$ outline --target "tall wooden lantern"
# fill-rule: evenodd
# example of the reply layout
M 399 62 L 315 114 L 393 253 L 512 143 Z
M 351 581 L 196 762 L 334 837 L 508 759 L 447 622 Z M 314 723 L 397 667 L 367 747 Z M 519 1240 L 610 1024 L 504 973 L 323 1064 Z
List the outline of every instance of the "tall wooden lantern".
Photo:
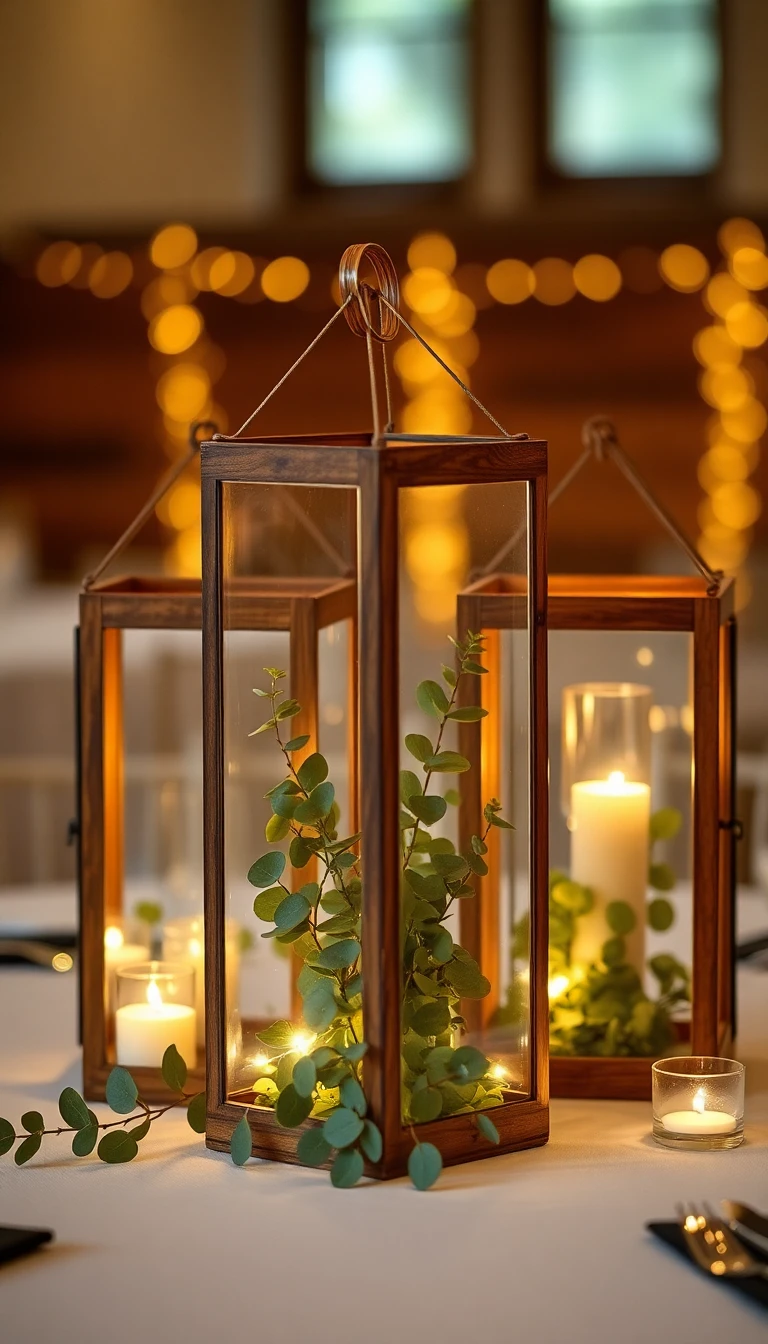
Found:
M 611 422 L 596 419 L 585 427 L 585 451 L 563 483 L 567 485 L 591 456 L 614 461 L 686 551 L 700 573 L 693 577 L 551 575 L 549 579 L 550 695 L 553 716 L 561 714 L 560 732 L 552 722 L 552 849 L 555 862 L 550 875 L 550 935 L 551 1083 L 554 1096 L 650 1098 L 652 1058 L 679 1052 L 721 1056 L 731 1049 L 734 1031 L 734 874 L 735 870 L 734 679 L 736 640 L 732 581 L 711 572 L 661 508 L 621 448 Z M 520 626 L 526 586 L 498 553 L 492 564 L 467 587 L 460 600 L 458 622 L 488 633 L 490 647 Z M 476 910 L 467 912 L 467 943 L 477 955 L 501 953 L 513 962 L 525 949 L 526 925 L 518 924 L 510 944 L 503 936 L 497 917 L 500 873 L 492 860 Z M 517 1004 L 510 998 L 487 1007 L 492 1020 L 515 1020 Z M 467 756 L 480 749 L 478 741 L 466 743 Z M 480 724 L 464 730 L 477 738 Z M 483 786 L 493 792 L 493 772 Z M 478 798 L 466 821 L 470 830 Z
M 330 1163 L 336 1184 L 349 1184 L 364 1170 L 383 1179 L 403 1174 L 415 1148 L 427 1167 L 435 1145 L 448 1163 L 541 1144 L 548 1138 L 547 978 L 546 593 L 546 444 L 501 431 L 493 437 L 407 436 L 379 426 L 375 365 L 401 321 L 396 277 L 386 252 L 370 244 L 347 251 L 341 267 L 342 315 L 368 341 L 374 433 L 259 438 L 218 436 L 202 445 L 205 872 L 208 1145 L 223 1150 L 249 1126 L 253 1154 L 289 1162 Z M 300 515 L 322 525 L 356 575 L 359 617 L 346 665 L 318 689 L 318 750 L 302 761 L 295 688 L 253 648 L 252 683 L 258 698 L 241 699 L 231 663 L 231 607 L 238 584 L 260 580 L 264 565 L 277 565 L 282 582 L 295 582 L 306 570 Z M 517 646 L 520 685 L 513 699 L 502 668 L 496 689 L 515 739 L 515 757 L 461 852 L 457 828 L 469 763 L 459 753 L 460 724 L 480 717 L 477 684 L 486 679 L 483 642 L 464 630 L 454 644 L 456 595 L 472 567 L 490 557 L 495 543 L 491 519 L 514 518 L 526 536 L 518 551 L 527 593 Z M 458 907 L 473 903 L 490 832 L 506 837 L 512 825 L 525 857 L 515 878 L 524 894 L 531 933 L 525 967 L 518 973 L 519 1020 L 497 1032 L 477 1021 L 474 1004 L 498 991 L 499 964 L 474 957 L 460 942 Z M 228 974 L 227 919 L 247 875 L 260 937 L 299 956 L 301 1011 L 275 1014 L 267 1029 L 236 994 Z M 410 504 L 461 492 L 466 553 L 463 572 L 438 623 L 427 621 L 414 596 L 407 528 Z M 250 814 L 267 832 L 261 840 L 254 824 L 248 861 L 230 843 L 233 770 L 265 781 L 250 794 Z M 259 557 L 250 542 L 274 514 L 273 500 L 288 489 L 294 506 Z M 360 752 L 347 753 L 338 737 L 342 706 L 351 696 Z M 360 269 L 371 265 L 372 284 L 360 280 Z
M 145 639 L 150 631 L 163 642 L 157 674 L 170 678 L 168 648 L 183 650 L 199 687 L 201 588 L 200 579 L 101 577 L 199 448 L 200 427 L 194 427 L 190 455 L 167 475 L 133 524 L 82 588 L 78 632 L 80 969 L 84 1091 L 89 1100 L 103 1100 L 107 1076 L 116 1062 L 129 1066 L 147 1100 L 163 1100 L 168 1094 L 159 1069 L 165 1047 L 173 1041 L 184 1054 L 195 1081 L 204 1079 L 203 931 L 199 840 L 202 784 L 201 767 L 194 746 L 202 727 L 186 702 L 192 745 L 180 743 L 161 752 L 156 740 L 143 741 L 138 755 L 127 720 L 151 717 L 144 684 L 138 681 L 134 660 L 124 661 L 124 639 Z M 318 676 L 324 664 L 322 639 L 356 621 L 354 584 L 338 573 L 287 580 L 269 576 L 235 586 L 230 603 L 229 626 L 234 640 L 268 639 L 273 653 L 285 646 L 292 681 L 305 707 L 297 726 L 307 737 L 307 753 L 317 741 Z M 241 946 L 242 921 L 231 918 L 228 930 L 231 978 L 248 978 L 254 954 Z M 176 851 L 154 865 L 156 833 L 146 823 L 147 810 L 167 828 L 176 822 Z M 127 788 L 142 781 L 147 787 L 149 808 L 126 807 Z M 285 995 L 297 997 L 290 963 L 280 962 Z M 238 820 L 241 830 L 250 824 L 244 812 Z M 174 861 L 182 877 L 167 872 Z

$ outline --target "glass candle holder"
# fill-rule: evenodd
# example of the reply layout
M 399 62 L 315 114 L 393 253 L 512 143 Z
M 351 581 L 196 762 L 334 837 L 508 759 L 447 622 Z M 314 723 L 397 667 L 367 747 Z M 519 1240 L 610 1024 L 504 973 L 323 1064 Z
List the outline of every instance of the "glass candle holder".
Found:
M 620 778 L 621 782 L 651 784 L 651 743 L 650 712 L 652 705 L 652 689 L 648 686 L 625 682 L 591 682 L 567 686 L 563 690 L 562 713 L 562 750 L 561 805 L 566 818 L 572 815 L 572 788 L 583 781 L 604 782 Z
M 159 1068 L 168 1045 L 174 1044 L 189 1068 L 197 1064 L 197 1031 L 195 1003 L 195 970 L 190 964 L 151 961 L 118 968 L 116 973 L 117 1003 L 115 1016 L 116 1062 L 125 1066 Z
M 165 961 L 186 963 L 192 966 L 195 972 L 195 1005 L 197 1021 L 197 1043 L 202 1049 L 205 1044 L 204 926 L 202 915 L 176 917 L 165 922 L 162 937 L 162 954 Z M 228 1003 L 239 1004 L 240 958 L 240 925 L 234 919 L 227 919 L 226 924 L 225 968 Z
M 734 1148 L 743 1142 L 744 1092 L 744 1066 L 737 1061 L 703 1056 L 684 1056 L 657 1061 L 652 1068 L 653 1136 L 663 1146 L 696 1150 L 712 1150 Z

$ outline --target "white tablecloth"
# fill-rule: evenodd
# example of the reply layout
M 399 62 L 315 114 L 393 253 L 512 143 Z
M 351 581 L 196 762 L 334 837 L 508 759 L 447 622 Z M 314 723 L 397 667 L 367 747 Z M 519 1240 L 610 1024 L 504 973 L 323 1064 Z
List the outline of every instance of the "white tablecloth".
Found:
M 534 1341 L 538 1344 L 754 1344 L 765 1340 L 768 1316 L 719 1283 L 709 1282 L 643 1231 L 645 1220 L 672 1217 L 676 1200 L 736 1198 L 768 1209 L 768 973 L 746 967 L 739 972 L 741 1027 L 738 1054 L 748 1064 L 747 1140 L 739 1150 L 723 1153 L 675 1153 L 657 1147 L 650 1138 L 650 1105 L 641 1103 L 554 1101 L 551 1142 L 542 1149 L 451 1168 L 432 1191 L 421 1195 L 406 1180 L 335 1191 L 324 1173 L 255 1161 L 237 1170 L 226 1156 L 208 1152 L 179 1115 L 158 1121 L 134 1164 L 113 1167 L 71 1157 L 68 1139 L 49 1139 L 29 1166 L 17 1170 L 10 1155 L 0 1160 L 0 1222 L 54 1228 L 55 1245 L 0 1269 L 0 1336 L 5 1344 L 105 1344 L 248 1337 L 265 1344 L 426 1341 Z M 25 969 L 0 969 L 0 1113 L 15 1122 L 31 1106 L 54 1122 L 57 1095 L 65 1084 L 80 1086 L 73 976 Z M 759 901 L 742 913 L 742 934 L 765 917 Z

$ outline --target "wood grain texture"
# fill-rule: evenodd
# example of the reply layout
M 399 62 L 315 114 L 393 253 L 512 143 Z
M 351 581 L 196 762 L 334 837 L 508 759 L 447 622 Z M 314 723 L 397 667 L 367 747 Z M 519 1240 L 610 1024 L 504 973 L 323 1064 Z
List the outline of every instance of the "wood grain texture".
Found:
M 693 645 L 693 762 L 692 831 L 693 897 L 692 1049 L 695 1054 L 716 1054 L 718 1029 L 718 887 L 720 871 L 720 810 L 719 757 L 720 735 L 720 660 L 719 615 L 716 603 L 697 603 Z

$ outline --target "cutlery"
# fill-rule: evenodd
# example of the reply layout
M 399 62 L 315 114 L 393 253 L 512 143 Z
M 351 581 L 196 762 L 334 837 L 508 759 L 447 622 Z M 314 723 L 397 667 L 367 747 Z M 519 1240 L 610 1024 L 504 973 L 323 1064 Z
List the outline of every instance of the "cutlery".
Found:
M 716 1277 L 727 1277 L 768 1279 L 768 1267 L 755 1260 L 724 1219 L 705 1203 L 700 1208 L 690 1204 L 687 1212 L 682 1205 L 676 1206 L 689 1252 L 696 1263 L 706 1272 Z
M 768 1219 L 745 1204 L 736 1201 L 722 1200 L 721 1206 L 725 1212 L 732 1230 L 752 1242 L 760 1250 L 768 1255 Z

